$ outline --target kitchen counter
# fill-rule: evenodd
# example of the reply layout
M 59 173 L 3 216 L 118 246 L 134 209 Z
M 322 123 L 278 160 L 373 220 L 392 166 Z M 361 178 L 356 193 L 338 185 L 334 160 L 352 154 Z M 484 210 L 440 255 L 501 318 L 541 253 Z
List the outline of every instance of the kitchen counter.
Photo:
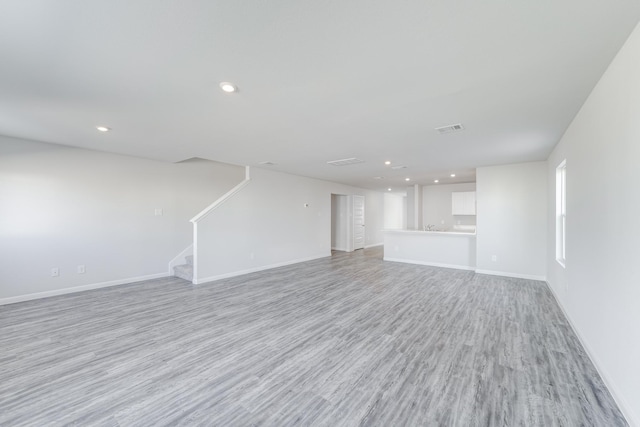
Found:
M 476 260 L 476 233 L 461 231 L 433 231 L 411 230 L 384 230 L 384 260 L 459 269 L 470 270 L 475 270 Z
M 438 230 L 429 231 L 415 230 L 394 229 L 390 230 L 384 230 L 385 233 L 392 233 L 415 234 L 419 234 L 417 235 L 425 234 L 448 235 L 464 235 L 468 236 L 470 235 L 475 236 L 476 234 L 475 232 L 465 231 L 436 231 Z

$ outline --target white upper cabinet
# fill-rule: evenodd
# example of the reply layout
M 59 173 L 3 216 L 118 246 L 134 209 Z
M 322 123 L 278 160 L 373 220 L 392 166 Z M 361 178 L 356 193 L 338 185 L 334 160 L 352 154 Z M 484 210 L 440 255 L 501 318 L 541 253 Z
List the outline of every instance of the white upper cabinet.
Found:
M 452 215 L 476 215 L 476 191 L 469 191 L 467 192 L 452 192 Z

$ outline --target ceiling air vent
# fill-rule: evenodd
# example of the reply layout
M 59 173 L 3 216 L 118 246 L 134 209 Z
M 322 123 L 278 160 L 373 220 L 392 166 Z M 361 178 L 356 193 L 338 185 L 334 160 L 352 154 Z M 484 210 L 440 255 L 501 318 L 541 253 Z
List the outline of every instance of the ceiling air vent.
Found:
M 360 163 L 362 163 L 365 161 L 355 158 L 346 158 L 348 159 L 343 159 L 331 161 L 328 161 L 327 164 L 330 164 L 336 166 L 343 166 Z
M 455 124 L 436 128 L 435 129 L 438 133 L 442 134 L 460 131 L 464 130 L 464 126 L 462 124 L 458 123 L 459 124 Z
M 399 165 L 397 166 L 392 166 L 391 169 L 396 170 L 406 169 L 408 167 L 405 165 Z
M 269 161 L 264 161 L 259 163 L 260 165 L 271 166 L 277 165 L 276 163 Z

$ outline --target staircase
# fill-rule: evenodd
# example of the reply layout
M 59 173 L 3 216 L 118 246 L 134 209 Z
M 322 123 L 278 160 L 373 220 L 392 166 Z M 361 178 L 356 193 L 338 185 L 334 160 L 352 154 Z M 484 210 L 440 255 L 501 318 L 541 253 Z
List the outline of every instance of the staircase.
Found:
M 185 256 L 186 264 L 180 265 L 173 267 L 174 271 L 174 276 L 187 280 L 192 283 L 193 279 L 193 255 Z

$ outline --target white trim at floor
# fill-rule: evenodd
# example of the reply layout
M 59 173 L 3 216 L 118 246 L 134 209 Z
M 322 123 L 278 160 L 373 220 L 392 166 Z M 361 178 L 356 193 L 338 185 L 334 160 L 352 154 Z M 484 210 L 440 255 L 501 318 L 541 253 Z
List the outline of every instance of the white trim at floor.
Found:
M 399 259 L 393 258 L 384 257 L 383 260 L 386 261 L 404 263 L 437 267 L 473 271 L 474 267 L 467 266 L 461 265 L 447 264 L 439 263 L 427 262 L 416 260 Z
M 212 276 L 200 279 L 194 278 L 193 284 L 201 284 L 214 281 L 238 276 L 251 273 L 267 270 L 299 263 L 309 261 L 332 256 L 330 252 L 329 254 L 316 255 L 311 257 L 303 258 L 284 262 L 261 266 L 243 270 L 226 273 L 220 275 Z
M 125 284 L 166 277 L 170 276 L 168 272 L 164 272 L 155 274 L 137 277 L 121 279 L 110 281 L 72 287 L 59 289 L 48 291 L 28 294 L 5 298 L 0 299 L 0 305 L 4 305 L 38 299 L 61 295 L 96 289 Z
M 541 281 L 546 281 L 546 276 L 530 275 L 526 274 L 512 273 L 508 272 L 496 271 L 476 269 L 475 271 L 477 274 L 481 274 L 498 276 L 518 278 L 525 279 Z
M 551 292 L 556 302 L 570 326 L 580 342 L 601 378 L 605 384 L 611 395 L 621 411 L 627 422 L 631 426 L 640 426 L 640 420 L 636 419 L 631 407 L 628 403 L 618 391 L 613 382 L 609 380 L 608 372 L 604 369 L 595 354 L 591 349 L 586 340 L 585 341 L 575 326 L 569 314 L 565 309 L 557 293 L 548 281 L 545 281 L 547 286 Z

